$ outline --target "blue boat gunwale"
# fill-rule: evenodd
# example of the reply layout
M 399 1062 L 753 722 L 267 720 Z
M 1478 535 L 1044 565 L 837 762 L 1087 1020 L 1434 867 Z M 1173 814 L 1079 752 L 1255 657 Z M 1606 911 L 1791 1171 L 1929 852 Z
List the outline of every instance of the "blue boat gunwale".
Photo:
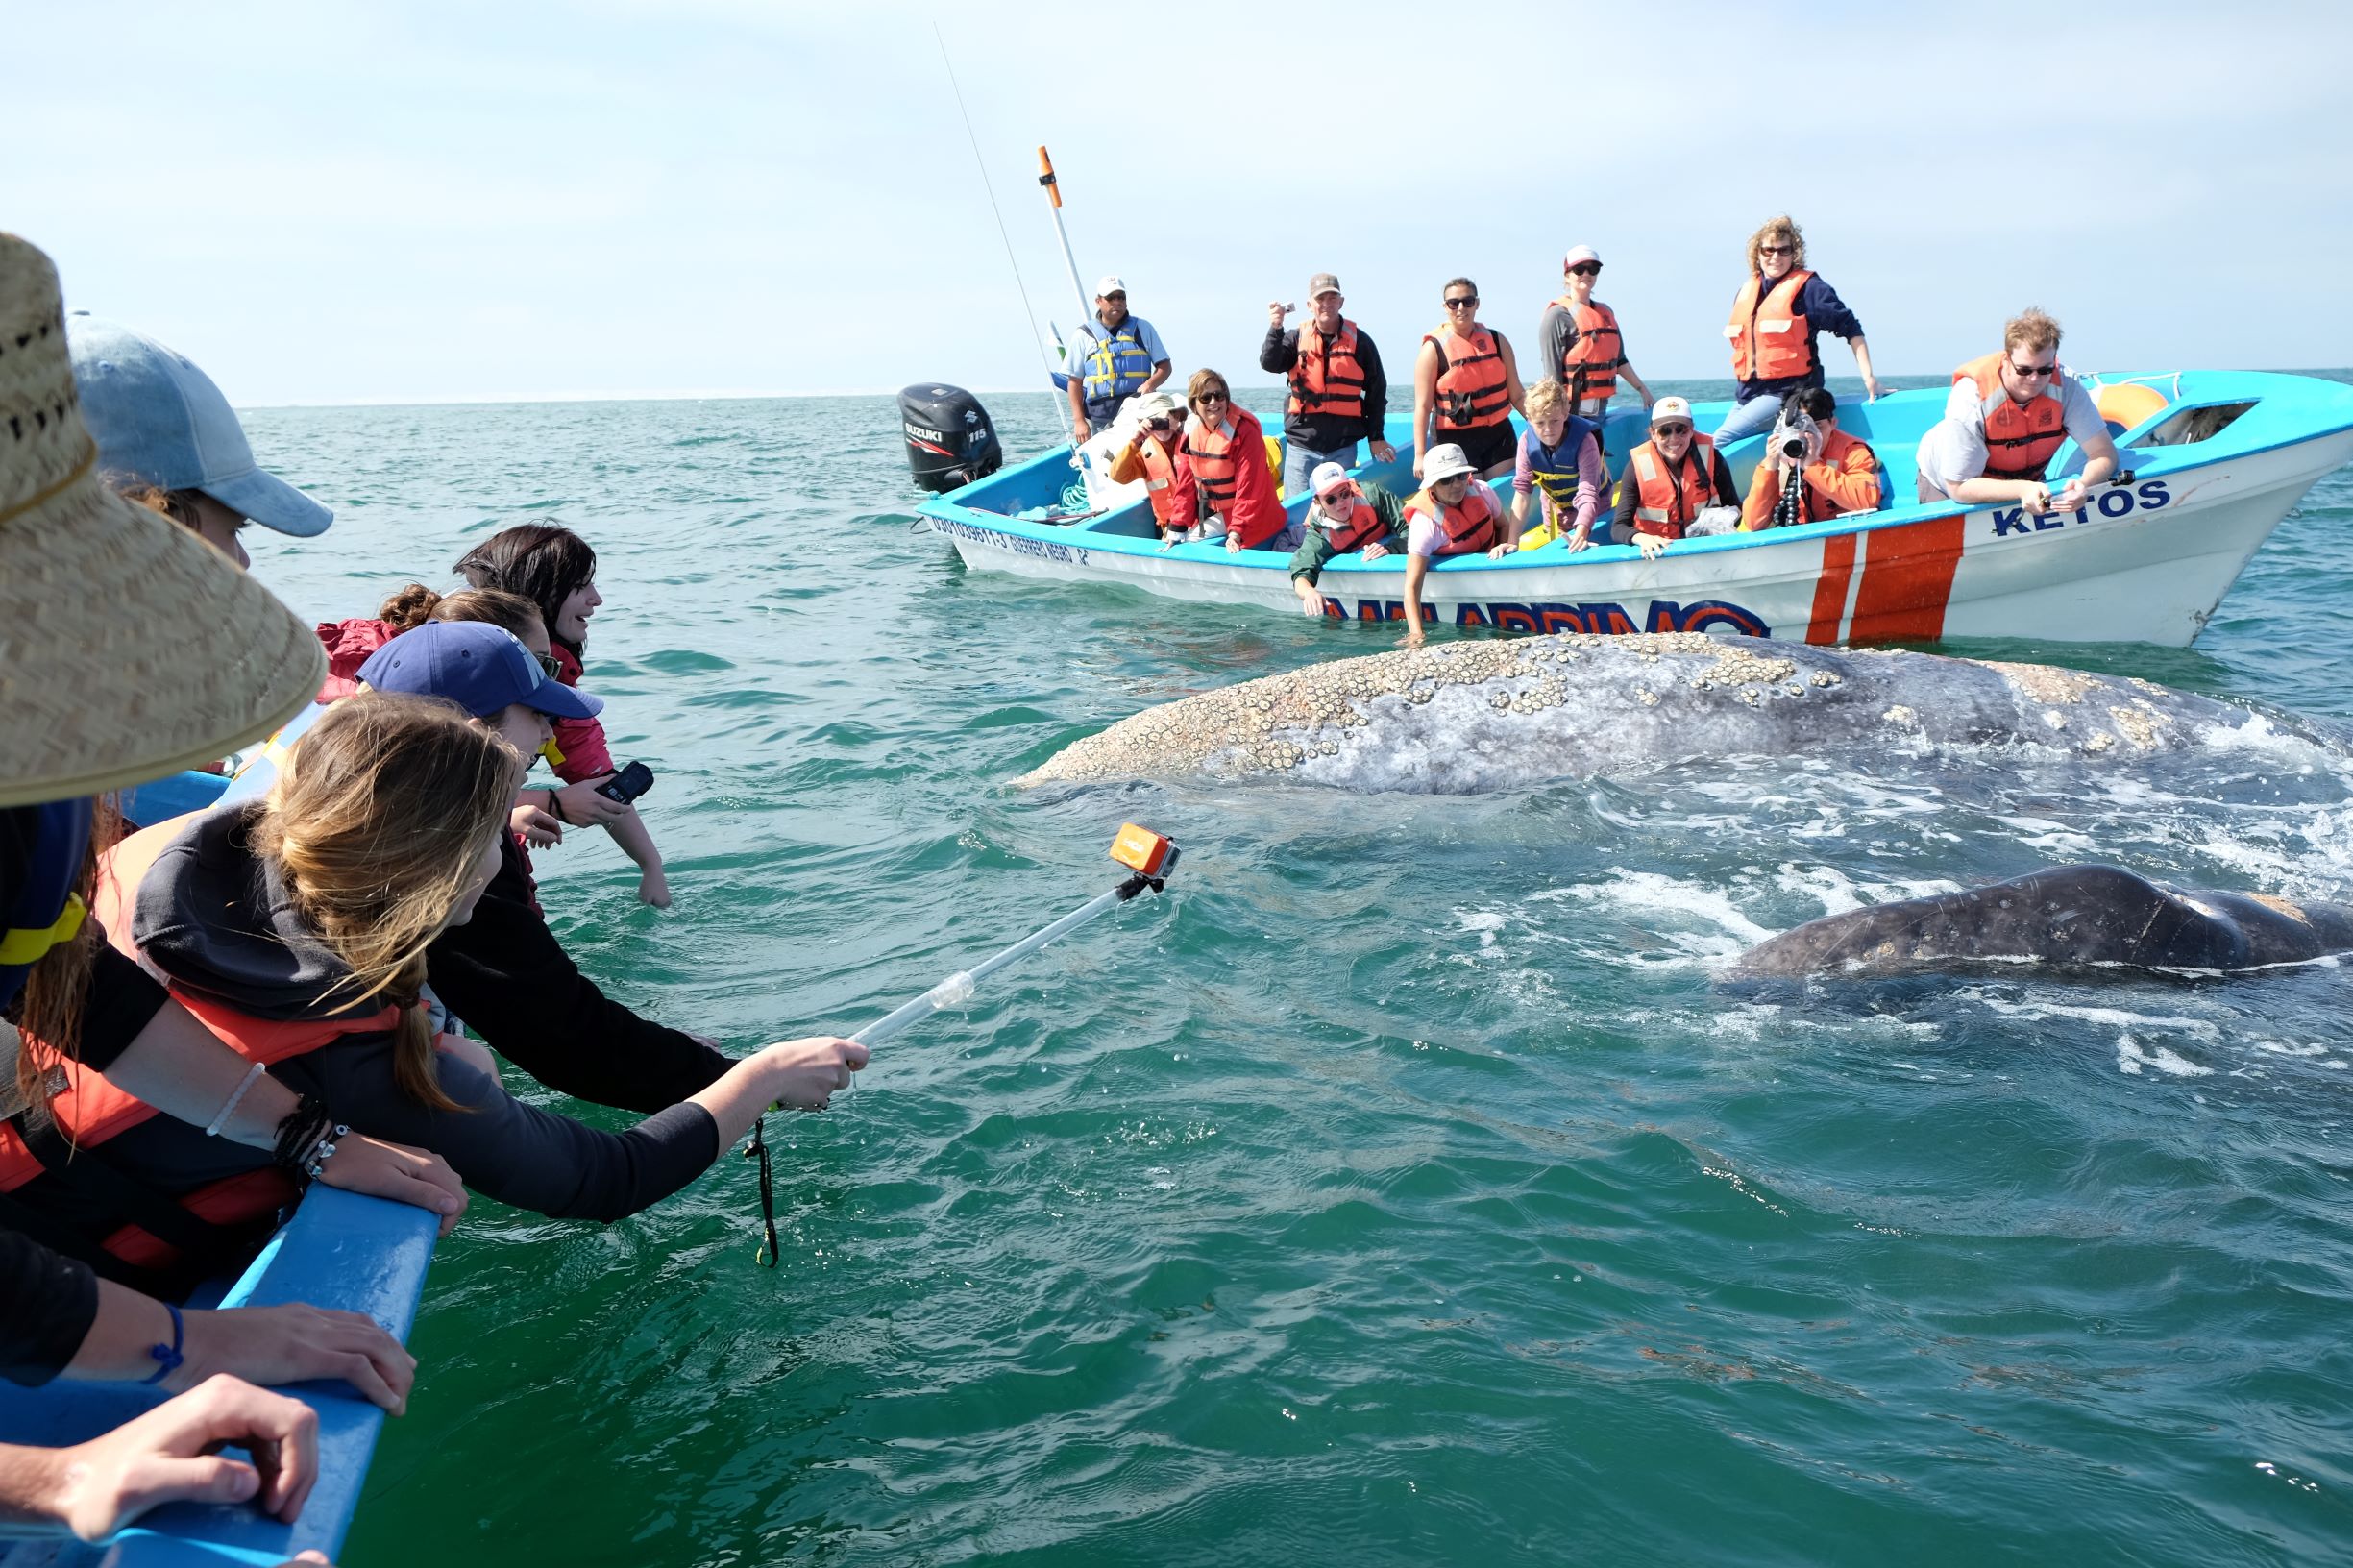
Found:
M 2312 377 L 2258 371 L 2184 371 L 2100 375 L 2099 385 L 2172 381 L 2178 395 L 2117 438 L 2120 467 L 2139 480 L 2166 478 L 2243 457 L 2288 448 L 2353 429 L 2353 386 Z M 1281 569 L 1288 554 L 1264 549 L 1231 551 L 1215 540 L 1164 548 L 1147 531 L 1111 531 L 1142 517 L 1142 501 L 1072 523 L 1029 519 L 967 503 L 994 492 L 1025 490 L 1029 480 L 1071 473 L 1067 444 L 956 491 L 923 499 L 918 515 L 1022 538 L 1123 555 L 1224 563 L 1261 570 Z M 1986 509 L 1940 500 L 1788 527 L 1679 541 L 1679 555 L 1708 554 L 1855 534 Z M 1500 562 L 1476 556 L 1432 561 L 1434 572 L 1599 566 L 1640 558 L 1631 545 L 1598 545 L 1575 553 L 1556 541 Z M 2241 403 L 2252 405 L 2223 429 L 2202 441 L 2135 448 L 2158 425 L 2188 411 Z M 1841 412 L 1857 411 L 1856 431 L 1868 440 L 1871 412 L 1898 400 L 1907 400 L 1906 412 L 1948 396 L 1942 387 L 1896 392 L 1875 404 L 1842 398 Z M 1402 575 L 1404 560 L 1395 554 L 1369 564 L 1351 554 L 1327 564 L 1325 573 Z M 1407 464 L 1365 463 L 1350 471 L 1361 477 L 1409 471 Z M 2080 453 L 2071 442 L 2056 455 L 2053 472 L 2062 472 Z M 1762 450 L 1762 434 L 1732 444 L 1739 456 Z M 1612 418 L 1611 426 L 1630 426 L 1639 417 L 1629 411 Z M 1306 507 L 1306 498 L 1292 498 L 1285 507 L 1293 516 Z M 1052 484 L 1058 499 L 1066 480 Z
M 99 1546 L 87 1546 L 55 1534 L 0 1539 L 0 1568 L 10 1568 L 19 1546 L 45 1568 L 213 1568 L 217 1565 L 277 1565 L 310 1548 L 335 1558 L 355 1518 L 386 1413 L 338 1380 L 291 1384 L 279 1390 L 306 1403 L 319 1414 L 319 1475 L 300 1518 L 291 1526 L 263 1516 L 249 1505 L 166 1504 Z M 413 1327 L 438 1232 L 438 1217 L 419 1208 L 316 1186 L 220 1298 L 223 1307 L 262 1307 L 300 1303 L 371 1316 L 404 1344 Z M 0 1384 L 0 1439 L 53 1447 L 84 1441 L 151 1409 L 171 1396 L 132 1384 L 52 1382 L 35 1389 Z

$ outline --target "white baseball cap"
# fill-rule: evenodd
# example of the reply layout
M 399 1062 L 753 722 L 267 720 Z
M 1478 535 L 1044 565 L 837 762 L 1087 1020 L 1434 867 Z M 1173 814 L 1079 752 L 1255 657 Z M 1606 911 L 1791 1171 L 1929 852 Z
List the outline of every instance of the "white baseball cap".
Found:
M 1590 262 L 1597 266 L 1602 265 L 1602 259 L 1594 249 L 1588 245 L 1580 244 L 1567 252 L 1564 257 L 1563 267 L 1565 271 L 1582 262 Z
M 1094 288 L 1094 298 L 1101 299 L 1115 293 L 1125 295 L 1126 286 L 1122 279 L 1115 275 L 1106 275 L 1099 279 Z
M 1656 400 L 1650 412 L 1649 419 L 1653 425 L 1671 418 L 1679 418 L 1689 423 L 1692 419 L 1691 406 L 1687 400 L 1679 396 L 1666 396 Z
M 1426 485 L 1433 485 L 1452 477 L 1476 474 L 1477 470 L 1458 444 L 1443 443 L 1431 447 L 1425 454 L 1423 466 L 1423 480 Z
M 1320 499 L 1329 491 L 1349 481 L 1349 476 L 1344 466 L 1336 461 L 1327 461 L 1317 466 L 1311 474 L 1310 486 L 1311 494 Z

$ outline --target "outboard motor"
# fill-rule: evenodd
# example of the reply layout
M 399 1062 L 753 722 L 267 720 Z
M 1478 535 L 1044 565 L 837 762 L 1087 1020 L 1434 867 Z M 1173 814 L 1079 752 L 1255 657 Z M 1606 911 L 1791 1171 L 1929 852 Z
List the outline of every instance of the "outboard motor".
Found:
M 1003 453 L 989 415 L 974 396 L 961 388 L 944 384 L 920 383 L 901 389 L 897 398 L 908 456 L 917 485 L 931 494 L 948 492 L 995 472 L 1003 463 Z

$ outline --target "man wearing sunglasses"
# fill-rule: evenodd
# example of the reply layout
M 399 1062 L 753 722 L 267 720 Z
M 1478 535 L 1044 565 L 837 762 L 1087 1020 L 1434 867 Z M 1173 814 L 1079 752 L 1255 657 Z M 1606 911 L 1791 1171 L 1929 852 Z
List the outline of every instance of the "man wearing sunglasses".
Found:
M 1171 361 L 1159 334 L 1149 322 L 1128 313 L 1126 285 L 1117 276 L 1105 276 L 1095 284 L 1095 320 L 1078 328 L 1071 346 L 1071 373 L 1066 378 L 1071 414 L 1071 430 L 1074 446 L 1108 429 L 1126 399 L 1157 389 L 1171 375 Z
M 1630 364 L 1614 310 L 1592 298 L 1603 263 L 1593 247 L 1579 245 L 1568 252 L 1564 260 L 1564 292 L 1545 308 L 1539 327 L 1542 364 L 1557 375 L 1572 400 L 1570 413 L 1601 427 L 1619 380 L 1625 380 L 1648 405 L 1654 401 L 1651 390 Z
M 2091 395 L 2058 367 L 2061 325 L 2039 308 L 2031 307 L 2005 324 L 2004 349 L 1957 368 L 1944 418 L 1924 435 L 1917 450 L 1919 498 L 1925 502 L 1941 498 L 1968 504 L 2016 501 L 2034 517 L 2081 508 L 2090 488 L 2107 479 L 2118 468 L 2118 452 Z M 2053 457 L 2071 437 L 2086 458 L 2082 469 L 2054 493 L 2045 479 Z
M 1155 521 L 1165 542 L 1172 542 L 1197 522 L 1197 494 L 1189 463 L 1181 453 L 1186 413 L 1172 394 L 1154 392 L 1138 398 L 1130 407 L 1140 423 L 1110 463 L 1108 474 L 1115 483 L 1147 482 L 1147 494 Z

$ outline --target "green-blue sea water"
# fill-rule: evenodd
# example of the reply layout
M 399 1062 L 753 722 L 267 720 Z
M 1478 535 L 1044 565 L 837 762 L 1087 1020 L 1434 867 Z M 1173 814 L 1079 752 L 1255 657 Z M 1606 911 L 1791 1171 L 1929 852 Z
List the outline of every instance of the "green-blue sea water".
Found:
M 508 523 L 560 518 L 598 548 L 603 595 L 586 655 L 616 751 L 658 772 L 644 813 L 670 864 L 674 909 L 640 907 L 629 864 L 601 839 L 539 856 L 549 918 L 585 968 L 637 1009 L 739 1045 L 859 1024 L 1111 884 L 1110 834 L 1132 817 L 1183 842 L 1180 877 L 893 1042 L 828 1115 L 772 1119 L 783 1266 L 757 1268 L 754 1172 L 734 1156 L 657 1210 L 602 1229 L 478 1204 L 437 1258 L 412 1344 L 424 1363 L 412 1408 L 380 1446 L 346 1568 L 425 1563 L 2313 1563 L 2353 1559 L 2353 1033 L 2333 966 L 2222 984 L 1972 979 L 1849 998 L 1728 994 L 1714 967 L 1759 936 L 1839 908 L 2096 857 L 2179 881 L 2298 896 L 2353 897 L 2353 775 L 2289 747 L 2098 771 L 1984 758 L 1738 757 L 1466 799 L 1157 784 L 1029 796 L 1007 782 L 1066 743 L 1153 702 L 1391 642 L 1395 632 L 971 572 L 922 530 L 887 398 L 259 411 L 247 424 L 263 458 L 337 508 L 333 530 L 311 542 L 250 532 L 257 572 L 308 617 L 358 616 Z M 2083 665 L 2312 713 L 2351 714 L 2353 470 L 2291 513 L 2194 649 L 2010 643 L 1955 649 Z M 1017 457 L 1048 444 L 1052 404 L 1031 393 L 989 399 Z

